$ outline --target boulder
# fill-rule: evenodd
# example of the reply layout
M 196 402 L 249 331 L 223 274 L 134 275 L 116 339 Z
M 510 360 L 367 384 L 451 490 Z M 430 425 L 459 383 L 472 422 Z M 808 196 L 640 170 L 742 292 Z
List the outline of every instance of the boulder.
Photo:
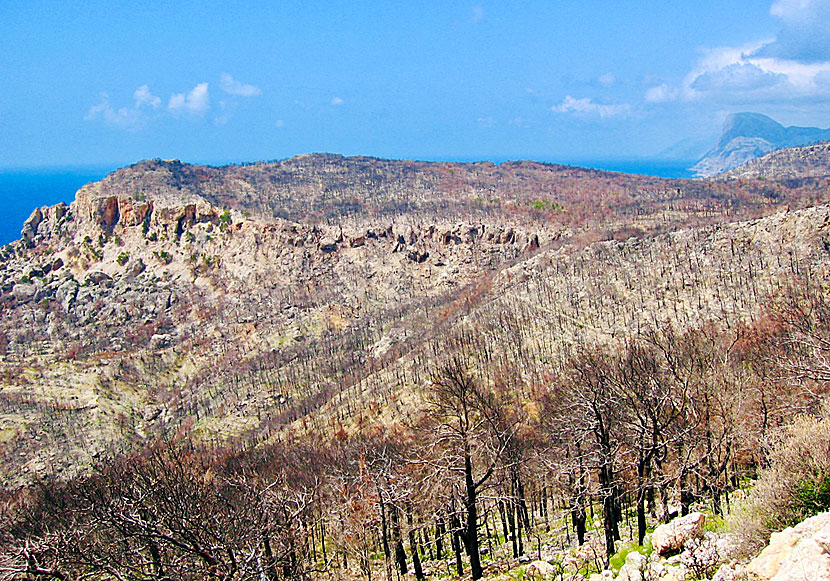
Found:
M 742 565 L 734 565 L 722 564 L 712 578 L 712 581 L 745 581 L 748 577 Z
M 22 303 L 26 303 L 34 299 L 38 289 L 37 285 L 30 283 L 23 283 L 21 282 L 14 285 L 12 292 L 13 295 L 18 302 Z
M 139 258 L 135 260 L 134 259 L 132 267 L 130 270 L 131 273 L 136 276 L 140 274 L 144 271 L 146 267 L 143 261 Z
M 659 555 L 663 555 L 681 550 L 686 542 L 692 539 L 702 536 L 705 519 L 705 515 L 699 512 L 695 512 L 683 517 L 676 518 L 670 522 L 657 527 L 652 536 L 652 544 L 655 550 Z
M 749 563 L 747 570 L 750 574 L 763 581 L 807 580 L 816 581 L 830 581 L 830 511 L 806 519 L 794 527 L 790 527 L 781 532 L 772 534 L 768 546 L 764 548 L 758 556 Z
M 83 285 L 86 286 L 91 284 L 100 285 L 110 283 L 112 279 L 110 276 L 103 272 L 97 271 L 90 271 L 84 279 Z
M 625 564 L 621 567 L 616 579 L 616 581 L 643 581 L 644 578 L 643 573 L 646 569 L 647 563 L 647 558 L 639 552 L 633 551 L 626 556 Z
M 557 571 L 555 567 L 546 561 L 536 560 L 529 564 L 525 572 L 525 577 L 529 579 L 540 580 L 540 581 L 545 580 L 553 579 Z

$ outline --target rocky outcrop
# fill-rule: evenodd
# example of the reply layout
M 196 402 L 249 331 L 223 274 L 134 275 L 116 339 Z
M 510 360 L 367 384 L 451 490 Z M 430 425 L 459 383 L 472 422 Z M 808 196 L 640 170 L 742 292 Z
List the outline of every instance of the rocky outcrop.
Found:
M 748 573 L 759 581 L 830 581 L 830 511 L 809 518 L 797 525 L 773 534 L 767 547 L 745 567 Z
M 701 537 L 703 533 L 703 527 L 705 520 L 705 515 L 699 512 L 695 512 L 683 517 L 679 517 L 668 523 L 660 525 L 655 530 L 652 537 L 652 544 L 656 552 L 661 555 L 665 555 L 671 553 L 681 550 L 688 541 Z
M 61 226 L 65 221 L 69 207 L 62 202 L 54 206 L 38 208 L 34 209 L 31 215 L 24 223 L 21 234 L 23 244 L 28 248 L 32 248 L 44 239 L 59 232 Z

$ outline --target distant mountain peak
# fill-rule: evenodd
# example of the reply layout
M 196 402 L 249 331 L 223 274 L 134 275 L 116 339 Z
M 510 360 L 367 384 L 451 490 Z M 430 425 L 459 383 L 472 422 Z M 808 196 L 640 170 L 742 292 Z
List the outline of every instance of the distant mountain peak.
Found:
M 699 177 L 711 177 L 742 165 L 771 151 L 787 147 L 801 146 L 820 141 L 830 140 L 830 130 L 813 127 L 784 126 L 766 115 L 748 112 L 731 114 L 725 121 L 722 133 L 715 145 L 692 169 Z

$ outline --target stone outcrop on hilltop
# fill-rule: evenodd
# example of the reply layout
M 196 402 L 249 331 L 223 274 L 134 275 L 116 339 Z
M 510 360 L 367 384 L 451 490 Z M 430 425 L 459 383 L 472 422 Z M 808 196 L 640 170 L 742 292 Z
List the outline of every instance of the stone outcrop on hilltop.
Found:
M 295 287 L 310 284 L 321 289 L 314 302 L 324 303 L 332 297 L 326 283 L 341 287 L 374 286 L 384 295 L 394 285 L 406 295 L 460 285 L 478 274 L 475 268 L 494 265 L 538 248 L 546 233 L 520 227 L 480 223 L 388 223 L 383 226 L 318 226 L 247 216 L 241 212 L 217 207 L 190 194 L 178 199 L 150 197 L 139 200 L 127 194 L 113 195 L 93 185 L 79 190 L 75 203 L 36 209 L 24 225 L 20 247 L 9 246 L 0 276 L 1 299 L 10 308 L 57 300 L 67 324 L 99 321 L 102 327 L 113 327 L 115 336 L 119 325 L 157 315 L 155 294 L 168 297 L 162 303 L 192 303 L 195 290 L 206 300 L 218 301 L 262 289 L 260 280 L 267 280 L 266 288 L 282 287 L 285 294 Z M 29 341 L 32 325 L 18 338 L 12 332 L 11 343 Z M 248 317 L 262 318 L 252 303 Z M 59 325 L 52 327 L 52 336 L 61 336 Z M 103 309 L 92 307 L 98 300 L 106 303 Z M 406 289 L 400 286 L 403 279 L 409 279 Z M 471 251 L 478 257 L 474 266 Z
M 298 351 L 339 329 L 366 328 L 386 319 L 388 311 L 435 300 L 470 283 L 500 265 L 535 251 L 560 231 L 498 221 L 398 219 L 344 220 L 336 224 L 295 222 L 214 203 L 197 192 L 198 181 L 182 180 L 179 186 L 151 186 L 161 173 L 165 183 L 177 172 L 190 171 L 172 162 L 152 162 L 149 177 L 132 168 L 80 189 L 73 203 L 35 209 L 24 225 L 21 240 L 0 248 L 0 364 L 11 370 L 0 379 L 0 400 L 23 397 L 59 405 L 77 416 L 72 430 L 84 430 L 88 453 L 96 453 L 123 437 L 115 425 L 103 424 L 98 414 L 124 414 L 136 419 L 128 433 L 141 433 L 172 419 L 170 402 L 144 379 L 159 377 L 158 364 L 178 366 L 175 353 L 186 354 L 189 367 L 184 378 L 206 373 L 231 347 L 240 359 L 290 347 Z M 55 422 L 14 415 L 2 419 L 2 427 L 16 434 L 17 457 L 26 457 L 25 468 L 0 471 L 2 480 L 26 481 L 28 474 L 81 467 L 75 454 L 47 444 L 38 434 L 55 428 Z M 44 372 L 33 387 L 16 366 L 32 361 L 33 353 L 45 358 Z M 396 340 L 388 340 L 375 354 L 394 348 Z M 88 369 L 97 357 L 104 357 L 100 368 Z M 143 392 L 138 403 L 131 394 L 137 386 Z M 47 361 L 70 361 L 71 365 L 50 366 Z M 53 437 L 65 443 L 73 437 L 63 433 Z M 136 415 L 145 404 L 155 411 Z M 280 394 L 276 405 L 284 405 L 288 398 Z M 165 352 L 173 358 L 162 364 Z M 112 392 L 106 385 L 120 385 Z

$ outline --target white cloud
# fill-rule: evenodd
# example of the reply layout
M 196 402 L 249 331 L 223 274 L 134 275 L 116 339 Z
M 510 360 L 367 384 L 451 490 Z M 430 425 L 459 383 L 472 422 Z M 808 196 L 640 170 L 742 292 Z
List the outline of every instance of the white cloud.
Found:
M 726 47 L 712 50 L 702 58 L 684 80 L 683 86 L 677 89 L 685 100 L 712 98 L 740 101 L 787 101 L 795 98 L 830 97 L 830 91 L 819 82 L 822 76 L 830 71 L 830 60 L 823 62 L 801 62 L 796 60 L 765 56 L 760 56 L 763 50 L 740 50 L 747 47 Z
M 484 20 L 485 16 L 485 12 L 484 8 L 480 5 L 476 5 L 472 7 L 472 12 L 470 20 L 471 23 L 478 23 Z
M 492 128 L 496 126 L 496 122 L 494 118 L 488 116 L 486 117 L 481 117 L 477 118 L 477 125 L 482 128 Z
M 825 62 L 830 60 L 830 0 L 778 0 L 770 7 L 770 14 L 780 21 L 780 29 L 775 39 L 759 50 L 757 56 L 795 60 L 800 62 L 809 63 Z
M 118 107 L 111 105 L 108 94 L 102 93 L 100 102 L 90 107 L 83 119 L 90 121 L 97 121 L 129 131 L 136 131 L 145 127 L 150 120 L 186 116 L 196 119 L 206 115 L 211 109 L 208 83 L 204 82 L 198 84 L 188 92 L 176 93 L 171 94 L 166 109 L 161 98 L 152 93 L 148 85 L 142 85 L 133 92 L 133 106 Z M 212 120 L 215 125 L 220 126 L 227 124 L 231 119 L 238 104 L 237 99 L 232 97 L 227 100 L 219 100 L 217 115 Z M 237 85 L 244 88 L 250 85 Z
M 605 87 L 610 87 L 616 83 L 616 78 L 614 74 L 610 73 L 606 73 L 601 75 L 597 78 L 597 82 L 601 85 Z
M 756 64 L 749 62 L 735 62 L 717 70 L 707 71 L 697 76 L 691 84 L 691 88 L 697 91 L 722 91 L 739 92 L 756 91 L 773 87 L 789 82 L 787 75 L 769 70 L 765 70 Z
M 203 115 L 210 107 L 209 102 L 208 83 L 204 82 L 198 84 L 188 93 L 178 93 L 171 95 L 168 105 L 168 109 L 175 114 L 187 113 L 193 115 Z
M 830 85 L 826 81 L 830 73 L 830 0 L 777 0 L 771 5 L 770 14 L 779 21 L 780 28 L 776 36 L 743 45 L 718 47 L 705 50 L 681 83 L 671 86 L 666 84 L 649 88 L 645 94 L 645 101 L 655 103 L 677 100 L 686 101 L 709 101 L 726 104 L 764 103 L 768 105 L 789 104 L 798 98 L 809 107 L 810 100 L 817 105 L 830 99 Z
M 247 97 L 257 96 L 261 94 L 261 90 L 256 86 L 242 83 L 236 80 L 228 73 L 222 73 L 220 80 L 220 87 L 224 92 L 234 96 Z
M 607 105 L 603 104 L 595 103 L 589 98 L 577 99 L 569 95 L 559 105 L 552 106 L 551 110 L 558 113 L 568 113 L 579 114 L 589 116 L 598 116 L 601 118 L 609 118 L 627 115 L 631 110 L 630 105 L 626 104 Z
M 330 104 L 334 106 L 339 106 L 344 104 L 344 100 L 341 98 L 336 96 L 331 99 Z
M 139 108 L 143 106 L 147 106 L 157 110 L 161 105 L 161 98 L 152 94 L 149 89 L 148 85 L 143 85 L 134 92 L 133 96 L 135 103 L 135 107 Z
M 100 120 L 109 125 L 130 131 L 135 131 L 141 128 L 143 124 L 143 120 L 139 111 L 135 108 L 122 107 L 117 109 L 111 106 L 107 93 L 103 93 L 99 104 L 92 106 L 84 117 L 85 120 L 90 121 Z
M 645 94 L 645 99 L 647 102 L 656 103 L 667 102 L 676 100 L 680 94 L 679 90 L 664 83 L 658 86 L 648 88 Z
M 284 128 L 286 124 L 285 124 L 284 120 L 280 119 L 275 122 L 275 127 L 280 128 Z

